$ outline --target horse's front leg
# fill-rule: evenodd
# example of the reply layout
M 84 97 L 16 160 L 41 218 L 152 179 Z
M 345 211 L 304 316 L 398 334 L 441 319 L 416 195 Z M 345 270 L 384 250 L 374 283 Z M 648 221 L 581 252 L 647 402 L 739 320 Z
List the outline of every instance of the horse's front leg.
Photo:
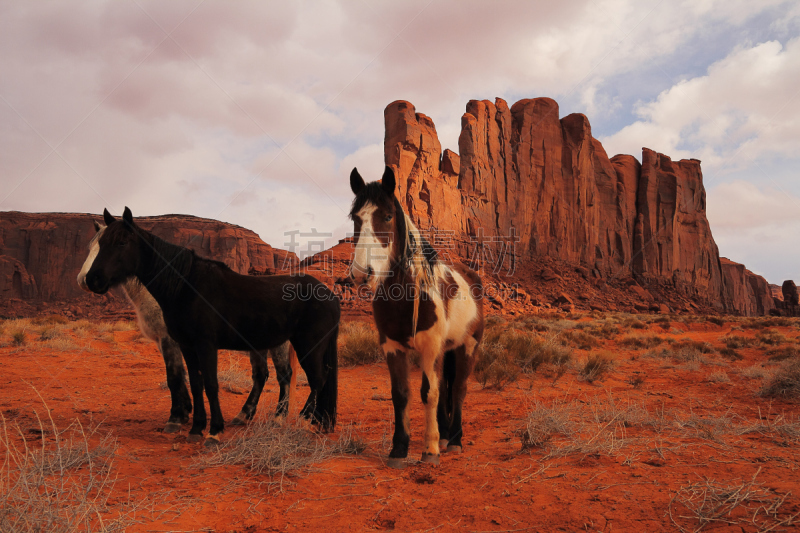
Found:
M 194 404 L 193 423 L 187 438 L 187 442 L 198 442 L 203 439 L 201 438 L 207 422 L 203 396 L 204 386 L 199 363 L 197 352 L 193 346 L 183 344 L 180 346 L 186 365 Z
M 170 416 L 164 429 L 164 433 L 174 433 L 180 431 L 182 424 L 188 422 L 189 415 L 192 411 L 192 401 L 185 383 L 185 372 L 180 347 L 171 337 L 165 336 L 159 340 L 158 344 L 165 363 L 167 384 L 171 395 L 171 407 Z
M 391 468 L 404 468 L 406 456 L 407 458 L 410 439 L 410 419 L 408 411 L 409 395 L 409 369 L 407 351 L 399 344 L 387 339 L 381 346 L 388 364 L 391 382 L 391 395 L 395 417 L 395 425 L 392 446 L 387 463 Z
M 430 330 L 422 333 L 418 333 L 415 339 L 415 346 L 421 356 L 422 380 L 420 392 L 425 412 L 425 424 L 424 445 L 421 460 L 428 463 L 439 464 L 439 433 L 437 417 L 437 412 L 439 401 L 439 378 L 436 367 L 442 353 L 442 341 L 436 330 Z
M 244 425 L 253 418 L 257 409 L 258 403 L 269 374 L 267 362 L 267 350 L 250 350 L 249 355 L 251 366 L 252 386 L 251 391 L 245 403 L 240 412 L 231 422 L 232 425 Z
M 197 347 L 196 353 L 202 378 L 206 396 L 209 402 L 210 418 L 210 426 L 209 433 L 205 442 L 205 446 L 212 447 L 219 444 L 220 437 L 224 430 L 224 421 L 219 401 L 219 389 L 217 371 L 217 359 L 218 355 L 216 347 L 209 345 L 202 345 Z

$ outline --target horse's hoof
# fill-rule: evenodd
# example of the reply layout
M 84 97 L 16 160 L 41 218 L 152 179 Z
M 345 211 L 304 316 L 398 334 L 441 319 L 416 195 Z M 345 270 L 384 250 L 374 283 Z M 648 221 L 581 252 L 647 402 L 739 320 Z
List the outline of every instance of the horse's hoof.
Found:
M 231 422 L 231 426 L 242 426 L 247 424 L 247 417 L 243 413 L 239 413 Z
M 189 433 L 187 437 L 187 442 L 190 443 L 195 443 L 199 442 L 203 439 L 203 435 L 199 434 Z
M 450 450 L 446 450 L 449 441 L 446 439 L 440 439 L 439 442 L 439 446 L 440 450 L 444 450 L 448 451 Z
M 220 439 L 218 435 L 211 435 L 209 434 L 204 443 L 205 448 L 211 448 L 215 449 L 220 446 Z
M 404 469 L 406 465 L 406 461 L 405 458 L 392 458 L 388 458 L 386 463 L 388 467 L 398 469 Z
M 462 446 L 456 445 L 448 445 L 446 448 L 446 452 L 449 453 L 458 454 L 462 453 Z
M 436 465 L 440 465 L 439 455 L 435 454 L 425 453 L 424 451 L 421 458 L 421 462 Z
M 165 426 L 163 430 L 163 433 L 170 434 L 178 432 L 181 430 L 181 424 L 180 424 L 176 422 L 168 422 Z

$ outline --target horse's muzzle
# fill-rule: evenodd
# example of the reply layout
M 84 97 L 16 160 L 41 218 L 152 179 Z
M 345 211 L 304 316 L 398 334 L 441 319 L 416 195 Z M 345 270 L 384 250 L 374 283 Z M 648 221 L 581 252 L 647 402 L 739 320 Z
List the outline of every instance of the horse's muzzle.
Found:
M 105 294 L 110 289 L 110 282 L 106 277 L 98 273 L 94 273 L 90 272 L 85 278 L 85 284 L 88 290 L 97 294 Z

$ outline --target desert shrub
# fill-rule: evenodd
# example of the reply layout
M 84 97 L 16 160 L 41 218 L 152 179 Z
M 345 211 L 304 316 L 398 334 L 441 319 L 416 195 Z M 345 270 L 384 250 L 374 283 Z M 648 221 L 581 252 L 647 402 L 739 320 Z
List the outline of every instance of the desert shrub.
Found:
M 133 523 L 131 510 L 124 511 L 111 505 L 108 500 L 116 479 L 112 472 L 116 443 L 110 435 L 101 436 L 94 431 L 87 432 L 77 421 L 65 430 L 58 429 L 51 419 L 49 428 L 40 423 L 40 433 L 49 435 L 38 443 L 28 442 L 23 431 L 2 419 L 0 434 L 0 453 L 3 457 L 0 468 L 0 532 L 64 533 L 76 531 L 121 532 Z M 108 516 L 111 511 L 116 517 Z
M 361 364 L 366 364 L 378 362 L 382 359 L 382 353 L 377 332 L 370 323 L 355 321 L 341 323 L 338 342 L 339 342 L 339 361 L 342 366 L 353 366 Z
M 590 350 L 600 345 L 600 341 L 592 335 L 592 334 L 582 330 L 569 330 L 564 332 L 560 335 L 564 341 L 569 344 L 583 350 Z
M 674 345 L 668 348 L 662 348 L 659 350 L 649 350 L 641 356 L 645 358 L 670 359 L 679 363 L 683 363 L 706 364 L 710 362 L 707 356 L 694 347 L 685 345 L 681 346 Z
M 714 324 L 718 326 L 724 326 L 726 322 L 723 318 L 715 316 L 707 316 L 706 319 L 707 322 Z
M 755 318 L 749 318 L 742 323 L 742 327 L 750 329 L 754 329 L 758 330 L 773 327 L 784 327 L 789 326 L 793 323 L 791 320 L 785 317 L 757 317 Z
M 730 382 L 729 376 L 723 371 L 717 371 L 710 374 L 707 379 L 711 382 L 716 383 L 726 383 Z
M 526 329 L 539 332 L 546 332 L 550 330 L 550 328 L 540 317 L 530 315 L 523 318 L 520 322 Z
M 112 328 L 113 331 L 130 331 L 138 329 L 138 324 L 134 321 L 118 321 L 113 323 Z
M 750 346 L 754 343 L 753 339 L 749 337 L 745 337 L 740 335 L 729 335 L 727 336 L 722 336 L 719 340 L 725 344 L 727 348 L 733 349 L 737 349 Z
M 56 325 L 63 325 L 68 323 L 69 321 L 66 317 L 62 315 L 51 314 L 39 317 L 35 317 L 30 320 L 33 325 L 47 325 L 51 326 Z
M 250 389 L 252 385 L 252 373 L 249 362 L 246 367 L 241 364 L 239 354 L 228 352 L 228 361 L 226 366 L 220 365 L 218 372 L 218 383 L 221 388 L 230 392 L 237 393 L 243 393 Z
M 574 406 L 560 401 L 554 401 L 550 406 L 546 406 L 537 400 L 525 419 L 523 426 L 517 433 L 522 443 L 522 450 L 541 447 L 557 435 L 567 436 L 573 433 L 575 429 L 575 424 L 571 419 Z
M 58 337 L 43 341 L 43 345 L 50 350 L 62 352 L 67 351 L 71 351 L 78 350 L 79 346 L 74 342 L 70 339 L 66 338 Z
M 646 323 L 633 317 L 629 317 L 622 321 L 622 326 L 627 328 L 640 329 L 646 329 L 647 326 Z
M 717 352 L 713 345 L 707 342 L 685 338 L 679 340 L 674 343 L 674 347 L 677 349 L 687 349 L 696 351 L 702 354 L 713 354 Z
M 596 335 L 605 339 L 610 339 L 619 335 L 620 331 L 618 327 L 611 323 L 605 323 L 601 326 L 593 331 Z
M 772 346 L 781 344 L 787 342 L 787 338 L 779 332 L 769 330 L 759 331 L 755 334 L 755 340 L 764 345 Z
M 255 474 L 262 474 L 268 476 L 269 480 L 264 482 L 268 489 L 282 491 L 285 484 L 290 483 L 289 475 L 294 478 L 310 470 L 313 466 L 331 458 L 363 450 L 363 441 L 354 443 L 352 432 L 342 431 L 345 437 L 335 441 L 306 427 L 302 422 L 279 424 L 261 415 L 229 440 L 224 441 L 216 451 L 204 454 L 197 459 L 197 466 L 222 465 L 243 465 Z
M 26 342 L 26 335 L 24 330 L 16 330 L 11 333 L 12 343 L 16 347 L 23 346 Z
M 761 366 L 757 365 L 753 365 L 753 366 L 742 369 L 740 373 L 743 377 L 750 379 L 761 379 L 765 378 L 768 374 L 767 370 Z
M 780 368 L 769 377 L 765 381 L 760 391 L 760 396 L 771 397 L 775 397 L 795 400 L 800 399 L 800 359 L 791 359 L 784 362 Z
M 613 367 L 613 356 L 607 352 L 593 353 L 587 358 L 586 362 L 581 369 L 579 373 L 579 378 L 591 383 L 601 379 L 604 374 Z
M 665 341 L 663 338 L 656 335 L 651 335 L 631 334 L 623 337 L 619 342 L 622 346 L 635 349 L 652 348 L 661 344 Z
M 719 351 L 720 355 L 732 361 L 744 359 L 742 355 L 734 349 L 726 346 Z
M 785 346 L 787 347 L 775 348 L 767 351 L 766 354 L 769 360 L 774 361 L 781 361 L 792 358 L 796 358 L 800 352 L 796 346 Z
M 61 330 L 57 328 L 50 326 L 46 326 L 41 329 L 39 333 L 39 340 L 44 341 L 51 340 L 57 337 L 61 334 Z
M 520 372 L 520 368 L 508 351 L 504 346 L 498 343 L 484 343 L 478 347 L 478 354 L 475 367 L 473 374 L 478 382 L 485 388 L 489 387 L 493 388 L 500 389 L 513 382 L 518 378 Z

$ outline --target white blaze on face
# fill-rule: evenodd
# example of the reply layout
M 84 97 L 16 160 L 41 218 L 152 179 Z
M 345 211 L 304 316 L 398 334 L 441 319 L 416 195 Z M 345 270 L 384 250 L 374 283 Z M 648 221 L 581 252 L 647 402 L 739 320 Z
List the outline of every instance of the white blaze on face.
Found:
M 99 240 L 105 228 L 101 228 L 91 242 L 89 254 L 83 265 L 81 270 L 77 278 L 78 285 L 84 290 L 89 291 L 89 289 L 86 283 L 86 276 L 90 270 L 94 261 L 98 254 L 100 249 Z
M 362 222 L 358 241 L 356 245 L 352 266 L 352 272 L 355 279 L 359 281 L 365 280 L 370 272 L 372 273 L 366 281 L 370 285 L 374 287 L 390 274 L 390 248 L 388 244 L 384 245 L 375 233 L 373 217 L 377 206 L 368 203 L 356 214 Z

